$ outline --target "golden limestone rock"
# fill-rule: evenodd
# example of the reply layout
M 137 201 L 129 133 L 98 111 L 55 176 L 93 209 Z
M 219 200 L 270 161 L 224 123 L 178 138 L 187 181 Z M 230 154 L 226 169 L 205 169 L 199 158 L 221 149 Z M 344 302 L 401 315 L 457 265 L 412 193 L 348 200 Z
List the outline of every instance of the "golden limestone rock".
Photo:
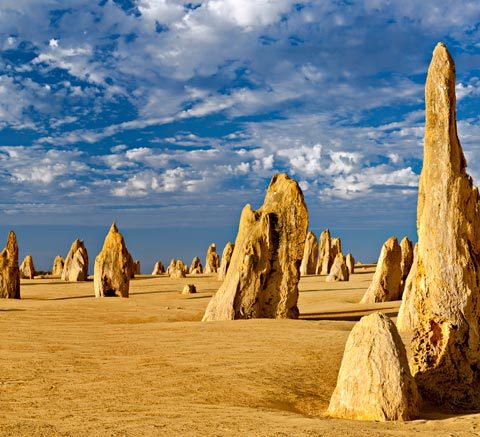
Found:
M 52 276 L 56 276 L 61 277 L 63 271 L 64 265 L 64 259 L 59 255 L 57 255 L 54 259 L 52 267 Z
M 136 267 L 135 266 L 135 262 L 131 254 L 129 253 L 128 252 L 127 259 L 127 273 L 130 279 L 133 279 L 135 276 L 135 271 Z
M 86 281 L 88 277 L 88 254 L 83 241 L 76 239 L 72 244 L 70 249 L 65 259 L 64 266 L 61 276 L 62 280 L 71 282 Z
M 185 295 L 197 293 L 197 292 L 196 288 L 194 284 L 186 284 L 183 289 L 181 293 L 181 294 Z
M 329 267 L 330 257 L 331 237 L 328 228 L 321 233 L 319 240 L 319 252 L 315 274 L 320 275 L 320 274 L 324 275 L 328 274 Z
M 349 281 L 349 271 L 346 262 L 345 258 L 341 252 L 336 254 L 336 256 L 333 264 L 331 268 L 329 273 L 326 278 L 326 282 L 330 282 Z
M 317 238 L 314 232 L 310 231 L 307 235 L 305 243 L 303 256 L 302 261 L 300 268 L 300 274 L 303 276 L 311 274 L 315 274 L 316 267 L 318 258 L 318 254 L 319 250 Z
M 167 275 L 170 275 L 173 270 L 175 269 L 176 265 L 176 259 L 171 259 L 171 260 L 168 266 L 167 267 L 166 271 Z
M 233 252 L 234 248 L 234 244 L 230 242 L 227 242 L 222 253 L 221 261 L 220 266 L 218 270 L 218 280 L 222 281 L 226 278 L 226 274 L 230 265 L 231 259 Z
M 400 242 L 401 252 L 401 263 L 402 285 L 402 289 L 403 289 L 407 277 L 410 271 L 413 262 L 414 252 L 413 245 L 411 241 L 405 236 Z
M 349 252 L 346 256 L 346 261 L 345 261 L 350 275 L 353 274 L 354 274 L 355 266 L 355 260 L 352 254 L 350 253 Z
M 141 265 L 140 260 L 135 260 L 134 263 L 134 275 L 141 275 Z
M 335 389 L 331 398 L 327 413 L 333 417 L 357 420 L 386 421 L 415 419 L 418 415 L 420 403 L 420 397 L 414 380 L 410 372 L 405 349 L 394 323 L 384 314 L 377 312 L 364 317 L 355 325 L 350 334 L 347 341 Z
M 207 251 L 206 259 L 205 264 L 205 270 L 204 270 L 206 274 L 215 273 L 217 273 L 218 268 L 219 264 L 219 259 L 218 255 L 216 251 L 216 247 L 215 243 L 212 243 L 209 247 Z
M 154 265 L 153 272 L 152 270 L 152 275 L 161 275 L 165 273 L 165 269 L 163 264 L 161 261 L 157 261 Z
M 197 256 L 196 255 L 193 259 L 189 269 L 189 273 L 194 275 L 203 273 L 203 268 L 199 257 Z
M 19 268 L 20 274 L 20 278 L 25 279 L 34 279 L 36 272 L 35 274 L 35 269 L 33 261 L 31 255 L 27 255 L 22 262 Z
M 375 272 L 369 287 L 365 293 L 360 303 L 368 303 L 385 302 L 397 300 L 401 298 L 401 260 L 402 256 L 401 249 L 396 237 L 390 237 L 383 245 L 377 264 Z
M 411 370 L 423 395 L 433 402 L 456 410 L 480 408 L 480 214 L 478 191 L 466 171 L 466 161 L 457 134 L 456 119 L 455 66 L 452 58 L 444 44 L 440 43 L 435 48 L 428 72 L 425 90 L 426 119 L 424 145 L 424 159 L 419 184 L 417 219 L 418 244 L 411 272 L 407 278 L 405 298 L 398 316 L 399 329 L 413 331 Z
M 95 259 L 94 272 L 94 289 L 96 297 L 119 296 L 127 298 L 129 297 L 130 268 L 133 266 L 130 263 L 129 254 L 122 235 L 119 232 L 114 221 L 105 239 L 104 244 L 102 249 Z
M 0 255 L 0 298 L 15 299 L 20 299 L 20 275 L 18 263 L 18 246 L 15 233 L 10 231 L 8 238 L 6 247 L 3 250 Z
M 210 301 L 204 316 L 203 321 L 259 318 L 297 318 L 299 314 L 297 305 L 298 297 L 298 283 L 300 276 L 299 268 L 303 255 L 305 241 L 308 225 L 308 212 L 300 186 L 285 174 L 275 174 L 271 180 L 262 207 L 254 212 L 247 203 L 242 212 L 239 227 L 231 262 L 226 277 L 220 288 Z
M 167 274 L 172 278 L 185 278 L 187 273 L 188 273 L 188 269 L 181 259 L 175 260 L 173 258 L 167 270 Z

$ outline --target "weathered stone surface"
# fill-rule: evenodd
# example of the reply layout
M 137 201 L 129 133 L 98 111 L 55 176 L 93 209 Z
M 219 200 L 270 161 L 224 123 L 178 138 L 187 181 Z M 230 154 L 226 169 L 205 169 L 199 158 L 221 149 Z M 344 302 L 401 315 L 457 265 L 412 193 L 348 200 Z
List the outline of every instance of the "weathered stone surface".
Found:
M 314 232 L 310 231 L 307 235 L 305 243 L 303 256 L 302 261 L 300 268 L 300 273 L 302 276 L 311 274 L 315 274 L 318 257 L 319 248 L 317 238 Z
M 383 245 L 377 264 L 375 272 L 369 287 L 362 298 L 361 303 L 365 303 L 386 302 L 400 299 L 402 290 L 401 287 L 401 260 L 402 256 L 401 249 L 396 237 L 390 237 Z
M 321 233 L 319 240 L 319 252 L 316 269 L 316 275 L 324 275 L 328 274 L 330 265 L 330 256 L 331 240 L 330 231 L 327 229 Z
M 128 252 L 127 259 L 127 273 L 130 279 L 133 279 L 135 276 L 135 262 L 131 254 L 129 253 Z
M 230 242 L 227 242 L 222 253 L 222 255 L 219 269 L 218 270 L 218 280 L 224 281 L 226 274 L 230 265 L 231 259 L 233 252 L 234 248 L 234 244 Z
M 418 247 L 410 274 L 407 278 L 405 298 L 398 319 L 399 327 L 413 330 L 411 369 L 423 395 L 431 401 L 457 410 L 480 408 L 480 212 L 478 191 L 466 171 L 466 161 L 457 135 L 456 118 L 455 74 L 454 62 L 444 45 L 440 43 L 435 48 L 428 72 L 425 91 L 426 117 L 423 166 L 420 177 L 417 216 Z
M 20 278 L 27 279 L 34 279 L 35 275 L 35 269 L 33 261 L 31 255 L 27 255 L 22 262 L 19 268 L 20 274 Z
M 182 294 L 193 294 L 197 292 L 196 288 L 194 284 L 186 284 L 183 289 L 181 293 Z
M 346 261 L 345 261 L 350 275 L 353 274 L 354 274 L 355 266 L 355 260 L 352 254 L 350 253 L 349 252 L 346 256 Z
M 216 247 L 215 243 L 212 243 L 209 247 L 207 251 L 206 259 L 205 264 L 205 273 L 208 274 L 213 273 L 217 273 L 218 268 L 219 264 L 219 259 L 218 255 L 216 251 Z
M 400 242 L 401 252 L 401 264 L 402 286 L 403 290 L 405 283 L 407 277 L 409 273 L 413 262 L 414 254 L 413 245 L 411 241 L 405 236 Z
M 64 259 L 59 255 L 57 255 L 54 260 L 53 262 L 52 269 L 52 276 L 57 276 L 61 277 L 64 267 Z
M 88 254 L 83 241 L 76 239 L 72 244 L 70 249 L 65 259 L 63 271 L 61 276 L 63 280 L 71 282 L 86 281 L 88 277 Z
M 326 278 L 326 282 L 330 282 L 349 281 L 349 273 L 345 258 L 342 253 L 338 253 L 335 258 L 334 262 L 331 268 L 329 273 Z
M 275 174 L 272 178 L 262 207 L 254 212 L 248 204 L 243 209 L 231 262 L 224 281 L 215 296 L 211 299 L 204 316 L 203 321 L 257 318 L 297 318 L 299 313 L 297 305 L 298 297 L 298 283 L 300 275 L 299 269 L 303 253 L 308 224 L 308 213 L 301 190 L 297 183 L 285 174 Z
M 198 256 L 195 256 L 193 259 L 189 269 L 189 273 L 192 274 L 202 274 L 203 272 L 203 267 Z
M 168 275 L 172 278 L 185 278 L 188 271 L 188 269 L 181 259 L 175 260 L 173 259 L 170 264 L 167 270 Z
M 20 299 L 20 273 L 18 263 L 18 246 L 15 233 L 10 230 L 8 237 L 7 244 L 0 255 L 0 298 Z
M 152 273 L 152 275 L 161 275 L 165 273 L 165 269 L 163 264 L 161 261 L 157 261 L 154 266 Z
M 418 415 L 420 403 L 420 398 L 416 384 L 410 372 L 408 365 L 405 349 L 394 323 L 386 316 L 381 313 L 374 313 L 362 318 L 353 328 L 348 338 L 337 381 L 337 385 L 331 398 L 327 414 L 331 416 L 346 419 L 379 421 L 408 420 L 415 419 Z
M 105 239 L 103 247 L 101 251 L 97 256 L 95 260 L 94 271 L 94 288 L 96 297 L 119 296 L 127 298 L 129 294 L 130 271 L 131 267 L 129 256 L 130 255 L 125 244 L 123 237 L 119 232 L 114 221 Z
M 141 275 L 141 265 L 140 260 L 135 260 L 134 263 L 134 275 Z

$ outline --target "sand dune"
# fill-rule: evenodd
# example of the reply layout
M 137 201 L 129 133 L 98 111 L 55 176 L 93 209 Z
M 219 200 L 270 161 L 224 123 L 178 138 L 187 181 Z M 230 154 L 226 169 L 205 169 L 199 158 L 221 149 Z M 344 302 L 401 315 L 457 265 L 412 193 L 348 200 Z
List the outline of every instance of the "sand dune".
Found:
M 355 321 L 377 308 L 395 317 L 400 302 L 368 305 L 358 304 L 372 277 L 373 267 L 360 267 L 349 282 L 326 283 L 323 276 L 306 276 L 301 279 L 299 305 L 302 320 L 256 320 L 201 323 L 201 318 L 211 295 L 220 286 L 215 274 L 182 279 L 141 276 L 131 282 L 130 299 L 111 298 L 97 299 L 93 298 L 93 282 L 68 284 L 54 279 L 22 280 L 22 300 L 1 300 L 0 305 L 0 322 L 2 334 L 0 361 L 0 435 L 130 435 L 344 435 L 480 435 L 480 414 L 451 415 L 438 412 L 426 406 L 420 420 L 404 423 L 357 422 L 330 419 L 324 416 L 334 387 L 347 336 Z M 194 283 L 198 291 L 196 295 L 184 296 L 178 294 L 186 283 Z

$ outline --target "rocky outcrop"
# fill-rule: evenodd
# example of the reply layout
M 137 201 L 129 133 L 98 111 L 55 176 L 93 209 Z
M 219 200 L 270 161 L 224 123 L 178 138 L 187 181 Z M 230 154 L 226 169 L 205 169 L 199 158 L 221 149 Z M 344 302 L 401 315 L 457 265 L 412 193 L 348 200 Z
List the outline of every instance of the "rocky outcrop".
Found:
M 181 259 L 175 260 L 173 259 L 170 264 L 167 270 L 168 275 L 172 278 L 185 278 L 187 273 L 188 273 L 188 269 Z
M 333 417 L 346 419 L 380 421 L 411 420 L 418 416 L 420 403 L 420 397 L 414 380 L 409 369 L 405 349 L 394 323 L 386 316 L 381 313 L 374 313 L 364 317 L 354 326 L 347 340 L 335 390 L 331 398 L 327 413 Z
M 134 263 L 134 275 L 141 275 L 141 265 L 140 260 L 135 260 Z
M 402 290 L 404 286 L 406 279 L 410 271 L 413 261 L 414 254 L 413 245 L 411 241 L 405 236 L 400 242 L 401 252 L 401 272 L 402 280 L 401 278 L 402 286 Z
M 127 273 L 130 279 L 134 279 L 135 275 L 135 262 L 131 254 L 129 253 L 128 252 L 127 259 Z
M 226 277 L 220 288 L 209 303 L 203 321 L 259 318 L 296 318 L 299 314 L 297 305 L 298 295 L 299 268 L 303 256 L 304 246 L 308 225 L 308 213 L 301 190 L 297 183 L 285 174 L 275 174 L 270 183 L 263 205 L 258 211 L 253 211 L 249 205 L 245 206 L 241 215 L 239 228 L 231 261 Z
M 234 244 L 230 242 L 228 242 L 225 246 L 223 251 L 222 254 L 220 266 L 218 270 L 218 280 L 222 281 L 226 278 L 226 274 L 230 265 L 231 259 L 233 252 L 234 248 Z
M 218 255 L 216 251 L 216 247 L 215 243 L 212 243 L 209 247 L 207 251 L 206 259 L 205 264 L 205 270 L 204 270 L 206 274 L 217 273 L 218 268 L 219 264 L 219 259 Z
M 20 299 L 20 273 L 18 263 L 18 246 L 15 233 L 10 230 L 8 237 L 7 244 L 0 255 L 0 298 L 15 299 Z
M 157 261 L 154 266 L 152 273 L 152 275 L 161 275 L 165 273 L 165 269 L 163 264 L 161 261 Z
M 86 281 L 88 277 L 88 254 L 83 241 L 76 239 L 72 244 L 70 249 L 65 259 L 63 271 L 61 276 L 62 280 L 71 282 Z
M 331 268 L 329 273 L 326 278 L 326 282 L 330 282 L 349 281 L 349 273 L 346 262 L 345 258 L 342 253 L 338 253 L 335 258 L 334 262 Z
M 411 273 L 407 276 L 405 297 L 398 319 L 399 327 L 413 330 L 411 370 L 423 395 L 431 401 L 455 410 L 480 408 L 480 214 L 478 189 L 466 171 L 466 161 L 458 138 L 456 122 L 455 68 L 453 60 L 444 45 L 440 43 L 435 48 L 428 72 L 425 91 L 426 115 L 423 168 L 420 175 L 417 214 L 418 242 Z
M 307 235 L 305 243 L 303 256 L 302 261 L 300 268 L 300 274 L 303 276 L 311 274 L 315 274 L 318 257 L 319 248 L 317 238 L 314 232 L 310 231 Z
M 189 273 L 193 275 L 198 274 L 202 274 L 203 272 L 203 268 L 199 257 L 197 256 L 196 255 L 193 259 L 189 269 Z
M 31 255 L 27 255 L 22 262 L 19 268 L 20 274 L 20 278 L 25 279 L 34 279 L 36 272 L 35 274 L 35 269 L 33 261 Z
M 354 274 L 355 266 L 355 260 L 352 254 L 350 253 L 349 252 L 346 256 L 346 263 L 349 274 Z
M 61 277 L 64 267 L 64 260 L 61 256 L 57 255 L 54 259 L 52 267 L 52 276 L 56 276 Z
M 184 295 L 193 294 L 197 292 L 196 288 L 194 284 L 186 284 L 183 289 L 181 293 L 182 294 Z
M 105 239 L 103 247 L 101 251 L 97 256 L 95 260 L 94 271 L 94 288 L 96 297 L 120 296 L 125 298 L 129 297 L 129 291 L 130 273 L 131 266 L 129 256 L 130 255 L 125 244 L 123 237 L 119 232 L 114 221 Z
M 319 275 L 321 274 L 324 275 L 328 274 L 330 263 L 330 257 L 331 237 L 328 228 L 321 233 L 319 240 L 319 252 L 316 269 L 316 274 Z
M 385 302 L 397 300 L 401 298 L 401 281 L 402 277 L 401 272 L 401 263 L 402 253 L 396 237 L 391 237 L 384 243 L 379 257 L 374 275 L 369 287 L 362 298 L 361 303 L 367 304 L 368 303 Z

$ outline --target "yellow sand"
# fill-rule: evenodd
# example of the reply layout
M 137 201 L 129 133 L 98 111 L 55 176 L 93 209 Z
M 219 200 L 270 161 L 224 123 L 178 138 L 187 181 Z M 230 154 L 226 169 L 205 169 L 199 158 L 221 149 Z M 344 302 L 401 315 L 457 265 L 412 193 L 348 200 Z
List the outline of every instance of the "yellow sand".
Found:
M 131 282 L 130 299 L 112 298 L 94 299 L 92 282 L 69 284 L 53 279 L 38 279 L 22 282 L 22 301 L 0 301 L 1 348 L 0 356 L 0 435 L 86 435 L 130 436 L 149 435 L 251 435 L 258 436 L 375 435 L 480 435 L 480 414 L 450 415 L 426 408 L 420 420 L 407 423 L 381 423 L 334 420 L 324 416 L 335 383 L 347 336 L 355 321 L 371 310 L 380 309 L 394 317 L 400 302 L 367 306 L 357 304 L 371 280 L 373 268 L 361 269 L 346 283 L 326 283 L 324 277 L 316 276 L 302 278 L 299 304 L 302 320 L 257 320 L 201 323 L 200 319 L 211 295 L 220 286 L 214 274 L 182 279 L 140 277 Z M 196 295 L 184 296 L 178 294 L 186 283 L 194 283 L 199 291 Z

